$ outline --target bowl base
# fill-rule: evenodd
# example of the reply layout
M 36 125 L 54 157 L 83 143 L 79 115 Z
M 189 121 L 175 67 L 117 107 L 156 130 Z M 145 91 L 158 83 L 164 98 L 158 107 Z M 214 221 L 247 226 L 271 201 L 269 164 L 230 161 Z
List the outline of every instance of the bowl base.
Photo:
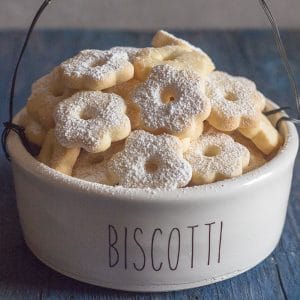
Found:
M 208 285 L 229 279 L 237 276 L 253 268 L 266 259 L 269 255 L 264 258 L 253 265 L 230 273 L 225 274 L 221 276 L 217 276 L 211 279 L 175 284 L 136 285 L 123 285 L 119 283 L 97 280 L 99 279 L 85 277 L 79 274 L 76 274 L 62 269 L 43 257 L 37 253 L 29 243 L 25 240 L 27 246 L 34 256 L 44 264 L 53 270 L 63 275 L 76 280 L 82 282 L 96 286 L 123 291 L 138 292 L 165 292 L 182 290 L 187 289 L 200 287 Z

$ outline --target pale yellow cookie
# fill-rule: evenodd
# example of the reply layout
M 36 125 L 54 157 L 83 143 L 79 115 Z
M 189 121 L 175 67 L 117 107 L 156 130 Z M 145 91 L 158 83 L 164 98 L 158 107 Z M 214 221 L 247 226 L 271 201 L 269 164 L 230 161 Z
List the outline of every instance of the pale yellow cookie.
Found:
M 32 119 L 29 119 L 27 124 L 25 128 L 25 134 L 27 138 L 30 142 L 39 146 L 40 146 L 43 144 L 47 131 L 38 123 Z
M 131 128 L 134 129 L 138 128 L 140 123 L 139 118 L 139 110 L 137 106 L 132 102 L 132 94 L 134 91 L 142 82 L 133 78 L 133 79 L 130 80 L 123 83 L 121 83 L 112 87 L 108 89 L 103 90 L 103 92 L 112 93 L 114 93 L 122 97 L 126 102 L 127 108 L 126 113 L 128 116 L 131 122 Z
M 140 49 L 141 48 L 131 47 L 118 46 L 111 48 L 110 51 L 115 52 L 123 52 L 127 53 L 130 63 L 131 61 L 132 63 L 136 55 Z
M 107 168 L 107 164 L 110 158 L 116 153 L 124 149 L 124 141 L 119 141 L 121 142 L 112 143 L 111 147 L 107 150 L 103 152 L 97 153 L 90 153 L 82 150 L 73 169 L 72 177 L 73 176 L 87 181 L 94 182 L 109 185 L 115 185 L 117 182 L 114 177 L 110 176 Z
M 189 50 L 194 50 L 198 49 L 188 42 L 182 39 L 178 38 L 174 35 L 164 30 L 160 30 L 156 32 L 152 39 L 152 41 L 151 43 L 153 47 L 158 48 L 170 45 L 173 45 L 180 46 Z
M 153 68 L 146 81 L 135 89 L 132 95 L 132 100 L 138 107 L 140 114 L 140 125 L 144 130 L 152 132 L 156 134 L 167 133 L 174 135 L 180 138 L 195 138 L 201 134 L 203 129 L 203 121 L 209 116 L 211 108 L 210 103 L 203 90 L 204 82 L 200 76 L 195 72 L 183 70 L 179 70 L 169 65 L 158 65 Z
M 228 178 L 232 178 L 241 175 L 246 166 L 249 164 L 250 154 L 247 148 L 236 142 L 228 135 L 221 133 L 205 133 L 195 140 L 192 141 L 189 149 L 184 154 L 185 159 L 189 162 L 192 167 L 193 172 L 191 184 L 205 184 Z
M 83 91 L 75 94 L 71 97 L 59 103 L 56 108 L 54 116 L 56 123 L 55 132 L 58 140 L 62 146 L 69 148 L 80 147 L 89 152 L 99 152 L 107 150 L 113 142 L 121 140 L 127 137 L 131 130 L 131 126 L 130 121 L 126 114 L 126 106 L 123 99 L 118 95 L 109 93 L 105 93 L 98 91 Z
M 250 160 L 248 165 L 243 169 L 243 173 L 246 173 L 250 171 L 258 168 L 263 165 L 267 162 L 267 160 L 263 153 L 259 150 L 251 140 L 245 137 L 237 130 L 230 132 L 223 133 L 232 137 L 235 141 L 244 146 L 249 150 L 250 156 Z M 218 130 L 213 127 L 206 121 L 204 123 L 204 128 L 203 132 L 209 134 L 213 134 L 220 133 L 222 132 Z
M 239 131 L 246 137 L 252 140 L 252 141 L 264 154 L 268 155 L 272 152 L 278 149 L 283 143 L 283 139 L 279 132 L 275 129 L 269 120 L 264 114 L 260 114 L 258 126 L 251 128 L 240 128 Z
M 37 158 L 39 161 L 60 172 L 67 175 L 72 175 L 72 171 L 80 152 L 80 147 L 72 148 L 66 148 L 60 145 L 56 138 L 55 134 L 54 129 L 50 129 L 46 136 L 40 152 Z
M 111 177 L 107 169 L 107 162 L 109 162 L 105 160 L 99 163 L 82 166 L 80 168 L 75 165 L 72 176 L 86 181 L 98 183 L 112 186 L 116 184 L 118 182 L 112 177 Z
M 206 93 L 211 102 L 212 110 L 208 120 L 211 125 L 222 131 L 231 131 L 240 128 L 250 128 L 258 126 L 261 112 L 265 106 L 265 97 L 255 89 L 255 85 L 239 77 L 237 78 L 224 72 L 216 71 L 209 75 L 206 87 Z
M 245 137 L 238 131 L 233 131 L 235 132 L 230 133 L 230 136 L 237 142 L 243 145 L 249 150 L 250 154 L 250 160 L 248 166 L 245 167 L 243 172 L 246 173 L 253 170 L 258 168 L 266 163 L 267 161 L 263 154 L 255 145 L 252 141 Z
M 19 122 L 18 122 L 20 126 L 24 127 L 25 131 L 25 135 L 29 142 L 30 142 L 36 145 L 40 146 L 43 144 L 47 131 L 37 122 L 31 118 L 27 112 L 26 108 L 24 109 L 23 109 L 21 114 L 19 117 Z
M 180 70 L 188 70 L 196 72 L 202 76 L 205 77 L 214 70 L 214 66 L 212 62 L 206 58 L 206 56 L 198 51 L 183 48 L 179 46 L 166 46 L 158 48 L 145 48 L 138 52 L 134 60 L 135 77 L 140 80 L 145 80 L 151 71 L 154 66 L 167 64 L 172 66 Z
M 172 34 L 168 32 L 163 30 L 158 30 L 160 31 L 157 31 L 152 40 L 152 46 L 156 48 L 162 47 L 170 45 L 174 45 L 179 46 L 188 50 L 198 51 L 199 52 L 203 55 L 204 55 L 206 60 L 207 60 L 207 65 L 213 65 L 213 63 L 210 57 L 201 49 L 192 45 L 192 44 L 185 40 L 179 38 Z
M 104 51 L 98 50 L 91 50 L 87 49 L 80 52 L 74 57 L 67 60 L 60 65 L 62 79 L 66 86 L 76 89 L 102 90 L 113 86 L 119 83 L 130 80 L 134 75 L 134 67 L 129 61 L 129 57 L 125 50 L 117 49 L 119 50 L 108 50 Z
M 75 91 L 68 88 L 64 88 L 61 82 L 58 68 L 55 68 L 52 72 L 42 77 L 35 82 L 32 86 L 32 93 L 27 102 L 26 107 L 29 114 L 35 121 L 39 123 L 47 130 L 54 127 L 55 123 L 53 117 L 53 113 L 56 106 L 59 102 L 68 97 L 72 95 Z
M 128 188 L 150 188 L 173 189 L 185 186 L 189 183 L 192 173 L 191 167 L 183 157 L 182 145 L 179 139 L 173 136 L 165 134 L 161 135 L 154 135 L 141 130 L 137 130 L 132 132 L 126 141 L 124 150 L 114 155 L 108 163 L 108 168 L 113 177 L 115 177 L 119 184 Z

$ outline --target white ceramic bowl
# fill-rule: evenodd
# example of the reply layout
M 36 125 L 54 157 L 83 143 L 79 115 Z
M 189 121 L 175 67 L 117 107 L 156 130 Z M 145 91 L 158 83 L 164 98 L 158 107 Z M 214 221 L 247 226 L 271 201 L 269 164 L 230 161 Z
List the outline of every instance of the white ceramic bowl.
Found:
M 75 279 L 97 285 L 117 289 L 135 291 L 158 291 L 177 290 L 205 285 L 235 276 L 255 266 L 272 252 L 280 238 L 285 218 L 291 183 L 294 163 L 298 147 L 298 136 L 294 125 L 290 123 L 282 124 L 281 132 L 285 138 L 285 144 L 276 157 L 262 167 L 237 178 L 207 185 L 176 190 L 155 192 L 135 189 L 130 190 L 119 187 L 109 187 L 84 181 L 61 174 L 40 163 L 28 154 L 14 133 L 9 138 L 8 147 L 12 162 L 18 208 L 23 232 L 27 245 L 40 260 L 57 271 Z

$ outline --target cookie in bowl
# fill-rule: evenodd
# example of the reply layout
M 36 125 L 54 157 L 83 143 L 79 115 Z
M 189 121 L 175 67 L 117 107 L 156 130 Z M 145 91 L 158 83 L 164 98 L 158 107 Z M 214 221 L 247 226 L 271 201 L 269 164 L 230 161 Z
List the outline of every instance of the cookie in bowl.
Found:
M 27 138 L 41 147 L 41 151 L 35 158 L 26 150 L 13 132 L 8 139 L 8 148 L 11 156 L 20 218 L 26 243 L 37 257 L 52 268 L 70 277 L 93 284 L 117 289 L 135 291 L 170 291 L 206 285 L 235 276 L 253 267 L 268 256 L 277 245 L 284 223 L 295 158 L 298 148 L 298 135 L 293 123 L 282 122 L 278 130 L 273 126 L 282 113 L 269 119 L 264 112 L 278 107 L 265 97 L 251 80 L 220 71 L 204 51 L 166 32 L 159 32 L 149 48 L 127 50 L 121 46 L 114 50 L 90 50 L 68 62 L 69 66 L 62 64 L 54 68 L 63 90 L 71 93 L 54 94 L 49 120 L 53 122 L 50 127 L 39 118 L 32 118 L 42 133 L 33 137 L 33 130 L 28 117 L 28 106 L 14 120 L 24 126 Z M 102 59 L 102 51 L 125 53 L 120 68 L 131 66 L 124 74 L 110 65 L 111 61 Z M 176 58 L 168 57 L 149 62 L 146 55 L 160 52 L 163 47 L 176 47 Z M 92 63 L 85 57 L 98 53 Z M 191 67 L 189 59 L 193 56 L 197 63 Z M 109 74 L 109 80 L 103 80 L 102 74 Z
M 99 183 L 134 188 L 181 188 L 210 183 L 239 176 L 267 162 L 271 153 L 275 155 L 283 143 L 282 136 L 263 113 L 266 103 L 266 98 L 257 88 L 254 82 L 244 77 L 231 75 L 216 69 L 212 59 L 201 49 L 165 31 L 158 31 L 152 41 L 153 47 L 142 48 L 126 47 L 115 47 L 109 50 L 88 49 L 56 66 L 51 72 L 34 83 L 26 108 L 30 118 L 24 124 L 28 139 L 40 146 L 42 154 L 37 157 L 40 161 L 66 174 Z M 113 157 L 106 158 L 104 163 L 90 161 L 80 172 L 76 161 L 89 154 L 110 152 L 113 144 L 119 141 L 126 146 L 137 133 L 143 131 L 154 139 L 146 148 L 151 152 L 151 143 L 168 135 L 180 143 L 182 157 L 189 158 L 186 163 L 195 174 L 178 185 L 169 183 L 162 171 L 166 162 L 158 158 L 159 154 L 153 154 L 158 167 L 150 174 L 157 177 L 157 184 L 143 185 L 143 177 L 134 177 L 131 182 L 124 179 L 132 172 L 145 171 L 148 167 L 132 159 L 126 162 L 126 172 L 122 175 L 115 171 L 109 172 L 108 166 L 112 164 Z M 65 153 L 74 153 L 73 159 L 66 157 L 68 168 L 55 167 L 50 158 L 45 159 L 43 153 L 48 153 L 49 144 L 55 145 Z M 232 137 L 242 137 L 234 140 L 235 149 L 247 149 L 247 154 L 235 171 L 231 155 L 237 152 L 228 147 L 229 154 L 224 156 L 225 149 Z M 214 152 L 201 150 L 201 145 L 207 138 L 204 128 L 204 123 L 219 134 L 214 134 Z M 255 156 L 260 158 L 257 164 L 250 163 L 249 154 L 255 152 Z M 31 130 L 33 122 L 40 127 L 39 134 L 34 135 Z M 133 156 L 143 157 L 145 150 L 137 148 Z M 173 151 L 177 146 L 172 145 L 169 150 L 163 148 L 155 153 Z M 207 178 L 201 177 L 199 171 L 206 169 Z M 181 170 L 174 167 L 174 172 L 180 174 L 186 167 Z M 49 135 L 53 136 L 55 143 L 49 143 Z M 224 166 L 216 170 L 216 161 Z M 110 181 L 106 176 L 110 173 L 115 179 Z M 98 173 L 100 180 L 95 180 L 94 172 Z M 240 139 L 247 142 L 239 144 Z

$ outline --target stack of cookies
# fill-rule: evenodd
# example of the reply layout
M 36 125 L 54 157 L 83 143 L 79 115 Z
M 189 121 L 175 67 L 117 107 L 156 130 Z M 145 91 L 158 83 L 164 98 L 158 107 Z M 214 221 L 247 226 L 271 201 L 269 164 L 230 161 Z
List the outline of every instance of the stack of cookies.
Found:
M 187 42 L 161 30 L 156 33 L 149 48 L 115 47 L 108 50 L 84 50 L 59 65 L 32 85 L 32 93 L 20 119 L 28 140 L 41 148 L 37 160 L 60 172 L 85 180 L 108 185 L 119 185 L 129 188 L 175 189 L 193 185 L 199 185 L 239 176 L 261 166 L 277 152 L 282 143 L 282 137 L 263 113 L 266 103 L 264 95 L 257 90 L 255 83 L 243 77 L 235 77 L 221 71 L 216 71 L 214 64 L 206 53 Z

